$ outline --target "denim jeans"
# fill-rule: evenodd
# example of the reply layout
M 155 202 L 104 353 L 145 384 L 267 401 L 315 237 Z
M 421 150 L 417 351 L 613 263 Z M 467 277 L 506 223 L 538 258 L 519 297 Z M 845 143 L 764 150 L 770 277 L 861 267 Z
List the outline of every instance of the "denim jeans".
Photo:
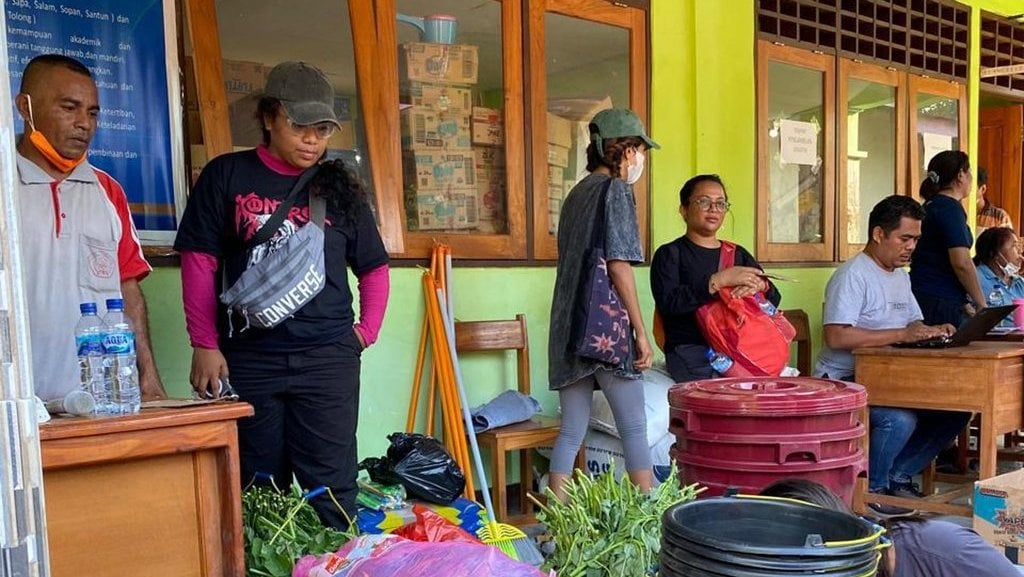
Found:
M 888 407 L 870 407 L 869 491 L 875 492 L 889 488 L 890 482 L 909 483 L 912 476 L 920 472 L 936 457 L 939 452 L 950 444 L 969 422 L 971 414 L 964 412 L 904 409 Z

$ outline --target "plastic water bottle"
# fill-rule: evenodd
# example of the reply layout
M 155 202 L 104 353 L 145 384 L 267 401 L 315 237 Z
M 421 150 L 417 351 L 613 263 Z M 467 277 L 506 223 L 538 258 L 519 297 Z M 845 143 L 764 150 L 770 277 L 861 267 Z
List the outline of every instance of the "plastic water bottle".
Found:
M 75 327 L 75 339 L 80 373 L 79 384 L 82 390 L 91 394 L 95 400 L 95 406 L 94 413 L 99 414 L 110 414 L 110 408 L 109 386 L 105 379 L 104 364 L 104 352 L 103 343 L 105 328 L 104 324 L 97 315 L 97 304 L 90 302 L 80 304 L 80 311 L 82 315 Z
M 733 360 L 725 354 L 719 353 L 710 348 L 708 348 L 706 352 L 706 357 L 713 370 L 720 375 L 724 375 L 733 366 Z
M 762 293 L 756 293 L 754 298 L 763 312 L 769 316 L 773 316 L 777 313 L 777 308 L 767 299 L 766 299 Z
M 106 300 L 107 313 L 104 319 L 106 330 L 103 337 L 104 359 L 104 366 L 107 377 L 112 384 L 112 398 L 117 414 L 134 414 L 140 411 L 141 398 L 136 360 L 135 333 L 130 321 L 123 312 L 123 300 L 118 298 Z
M 995 284 L 986 299 L 987 305 L 989 307 L 994 307 L 1004 305 L 1004 293 L 999 284 Z

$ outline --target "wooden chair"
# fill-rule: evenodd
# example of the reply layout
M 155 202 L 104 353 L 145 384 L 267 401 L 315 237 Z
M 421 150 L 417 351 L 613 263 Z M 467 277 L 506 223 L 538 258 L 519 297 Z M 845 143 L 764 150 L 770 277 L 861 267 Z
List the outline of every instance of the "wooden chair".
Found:
M 506 467 L 506 453 L 518 450 L 520 454 L 520 503 L 523 515 L 512 522 L 519 524 L 533 521 L 533 517 L 527 494 L 533 487 L 532 451 L 537 447 L 553 447 L 560 431 L 560 418 L 537 415 L 527 421 L 486 431 L 477 435 L 479 446 L 488 449 L 492 460 L 491 493 L 498 522 L 509 522 Z M 455 322 L 456 349 L 459 354 L 482 351 L 516 350 L 518 391 L 529 396 L 531 391 L 529 348 L 525 315 L 519 313 L 514 320 Z M 581 450 L 576 461 L 578 468 L 585 468 L 583 457 L 585 451 Z
M 809 322 L 807 314 L 801 309 L 782 310 L 784 316 L 796 330 L 796 334 L 793 340 L 797 348 L 797 368 L 800 372 L 802 376 L 810 376 L 812 372 L 811 345 Z

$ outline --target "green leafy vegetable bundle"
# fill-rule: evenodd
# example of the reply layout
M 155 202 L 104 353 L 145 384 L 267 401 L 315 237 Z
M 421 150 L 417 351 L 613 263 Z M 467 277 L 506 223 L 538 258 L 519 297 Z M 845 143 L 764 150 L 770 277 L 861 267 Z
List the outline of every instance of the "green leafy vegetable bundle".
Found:
M 567 497 L 564 503 L 557 500 L 551 491 L 547 490 L 548 504 L 536 503 L 542 508 L 538 518 L 547 525 L 555 543 L 555 552 L 545 561 L 544 569 L 556 569 L 560 577 L 640 577 L 648 574 L 657 563 L 660 547 L 662 513 L 672 505 L 693 500 L 700 491 L 696 485 L 681 488 L 674 465 L 669 478 L 650 494 L 644 494 L 624 476 L 621 482 L 615 482 L 613 472 L 607 472 L 593 480 L 581 471 L 564 487 Z
M 245 561 L 248 577 L 290 577 L 295 561 L 302 556 L 336 551 L 354 535 L 324 526 L 308 501 L 310 495 L 305 495 L 297 484 L 293 484 L 289 491 L 283 492 L 267 487 L 251 487 L 243 492 L 242 503 Z

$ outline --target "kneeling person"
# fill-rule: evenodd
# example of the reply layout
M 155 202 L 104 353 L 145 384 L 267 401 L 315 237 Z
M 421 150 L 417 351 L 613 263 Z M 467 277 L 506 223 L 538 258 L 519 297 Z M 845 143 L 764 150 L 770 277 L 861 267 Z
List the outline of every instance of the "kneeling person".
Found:
M 825 345 L 820 352 L 815 371 L 816 376 L 855 381 L 853 349 L 860 347 L 882 346 L 950 335 L 956 330 L 951 325 L 929 326 L 922 323 L 923 315 L 913 295 L 908 273 L 901 267 L 906 266 L 921 234 L 921 223 L 924 213 L 920 204 L 909 196 L 890 196 L 879 202 L 869 215 L 869 240 L 863 251 L 846 262 L 836 270 L 826 286 L 823 324 Z M 960 412 L 918 410 L 873 406 L 870 410 L 869 486 L 871 492 L 907 497 L 920 495 L 913 488 L 911 477 L 922 470 L 968 423 L 971 414 Z M 879 514 L 906 513 L 894 507 L 871 505 Z

